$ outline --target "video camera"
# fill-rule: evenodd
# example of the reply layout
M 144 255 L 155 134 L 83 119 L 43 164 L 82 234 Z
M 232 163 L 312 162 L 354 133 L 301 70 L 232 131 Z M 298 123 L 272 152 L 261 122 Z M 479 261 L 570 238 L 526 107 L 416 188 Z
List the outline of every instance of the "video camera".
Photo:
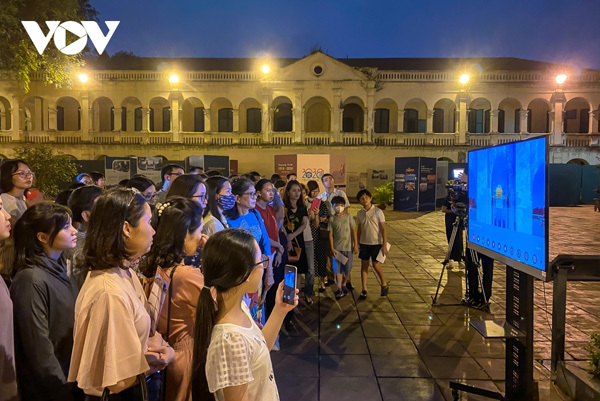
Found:
M 464 218 L 467 214 L 468 190 L 468 184 L 459 179 L 454 180 L 447 181 L 446 187 L 448 191 L 449 198 L 453 203 L 453 212 L 457 214 L 459 217 Z

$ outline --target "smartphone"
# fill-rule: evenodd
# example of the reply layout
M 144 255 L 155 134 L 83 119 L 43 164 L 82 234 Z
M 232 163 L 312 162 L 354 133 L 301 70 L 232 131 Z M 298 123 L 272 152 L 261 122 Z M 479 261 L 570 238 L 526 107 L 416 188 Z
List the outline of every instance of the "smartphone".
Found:
M 284 278 L 283 301 L 288 304 L 294 305 L 296 292 L 295 292 L 297 284 L 297 268 L 292 265 L 285 265 L 284 272 Z
M 319 209 L 321 201 L 321 199 L 314 199 L 311 204 L 311 209 Z

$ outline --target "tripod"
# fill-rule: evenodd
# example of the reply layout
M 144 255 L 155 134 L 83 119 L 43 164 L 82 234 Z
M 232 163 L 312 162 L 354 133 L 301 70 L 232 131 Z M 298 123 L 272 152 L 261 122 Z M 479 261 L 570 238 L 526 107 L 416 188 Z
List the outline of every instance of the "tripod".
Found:
M 453 225 L 451 236 L 449 241 L 448 248 L 444 261 L 442 263 L 443 267 L 438 282 L 435 295 L 432 299 L 432 306 L 457 306 L 464 305 L 477 308 L 478 307 L 467 302 L 469 295 L 469 285 L 468 274 L 465 274 L 465 295 L 461 303 L 455 304 L 438 304 L 437 301 L 441 284 L 446 268 L 449 263 L 452 250 L 454 246 L 461 221 L 464 223 L 465 229 L 467 226 L 467 217 L 463 211 L 459 211 Z M 476 266 L 478 273 L 478 279 L 479 285 L 482 291 L 484 302 L 485 307 L 488 303 L 483 284 L 483 273 L 480 267 L 480 262 L 477 253 L 473 250 L 469 248 L 471 259 Z M 462 254 L 460 259 L 467 259 Z

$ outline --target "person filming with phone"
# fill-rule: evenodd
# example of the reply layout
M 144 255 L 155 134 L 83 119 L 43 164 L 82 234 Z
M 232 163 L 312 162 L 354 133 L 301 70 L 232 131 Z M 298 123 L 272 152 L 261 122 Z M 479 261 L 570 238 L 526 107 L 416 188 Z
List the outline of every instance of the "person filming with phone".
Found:
M 203 262 L 204 286 L 200 294 L 196 311 L 194 352 L 193 359 L 192 401 L 211 400 L 277 401 L 279 397 L 269 352 L 273 347 L 284 318 L 298 303 L 298 289 L 293 289 L 294 296 L 284 302 L 284 281 L 297 283 L 296 277 L 286 279 L 279 284 L 274 308 L 262 331 L 253 320 L 243 298 L 246 293 L 256 292 L 261 282 L 268 260 L 262 253 L 252 234 L 240 229 L 222 230 L 211 236 L 204 247 Z

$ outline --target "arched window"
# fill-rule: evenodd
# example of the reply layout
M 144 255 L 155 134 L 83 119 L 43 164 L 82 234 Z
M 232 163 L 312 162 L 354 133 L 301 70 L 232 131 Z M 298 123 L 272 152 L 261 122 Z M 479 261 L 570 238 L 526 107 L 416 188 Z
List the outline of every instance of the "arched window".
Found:
M 419 128 L 418 111 L 414 109 L 405 109 L 404 118 L 404 133 L 419 133 Z
M 261 109 L 257 108 L 248 108 L 246 111 L 247 132 L 252 133 L 261 133 Z
M 291 132 L 293 128 L 292 113 L 292 105 L 289 103 L 282 103 L 277 106 L 274 112 L 274 121 L 273 132 Z
M 389 109 L 385 108 L 379 108 L 375 109 L 374 120 L 374 131 L 377 133 L 390 133 L 389 124 Z
M 223 108 L 218 110 L 218 132 L 233 132 L 233 108 Z

